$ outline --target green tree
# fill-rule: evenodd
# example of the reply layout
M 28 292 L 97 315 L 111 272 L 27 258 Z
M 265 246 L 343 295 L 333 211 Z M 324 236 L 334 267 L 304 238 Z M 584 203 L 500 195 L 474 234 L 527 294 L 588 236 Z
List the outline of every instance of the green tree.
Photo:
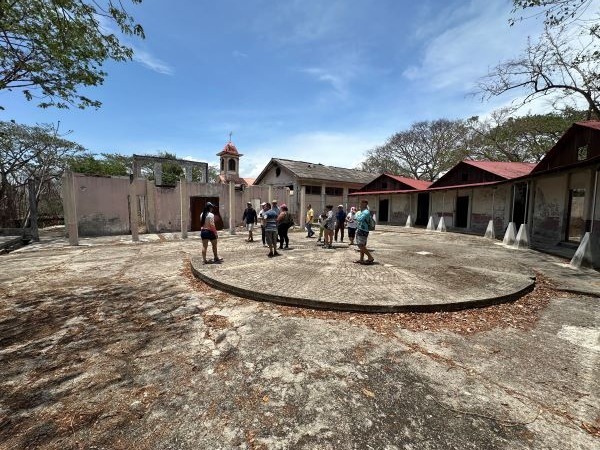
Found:
M 54 106 L 58 108 L 100 106 L 100 102 L 77 92 L 80 87 L 102 85 L 106 74 L 101 67 L 106 60 L 124 61 L 132 58 L 133 50 L 120 42 L 116 34 L 105 25 L 114 23 L 122 34 L 144 37 L 143 29 L 124 8 L 120 0 L 0 0 L 0 90 L 21 90 L 28 100 L 37 99 L 40 107 Z M 131 0 L 135 5 L 143 0 Z
M 511 109 L 502 109 L 492 113 L 489 119 L 481 120 L 476 117 L 469 119 L 467 123 L 470 129 L 471 141 L 469 145 L 469 156 L 474 159 L 497 161 L 526 162 L 539 162 L 548 151 L 574 122 L 584 120 L 587 112 L 570 109 L 546 114 L 528 114 L 524 116 L 516 117 L 511 116 Z
M 129 174 L 132 166 L 132 157 L 123 155 L 116 153 L 101 153 L 99 159 L 96 154 L 87 152 L 81 155 L 77 155 L 69 159 L 68 163 L 70 170 L 74 172 L 92 175 L 119 176 L 125 176 Z
M 35 182 L 36 202 L 42 197 L 48 199 L 58 199 L 58 182 L 69 159 L 83 151 L 83 147 L 59 135 L 58 127 L 53 125 L 41 125 L 31 126 L 23 125 L 12 122 L 0 122 L 0 226 L 15 227 L 15 220 L 21 220 L 26 217 L 28 205 L 26 188 L 30 179 Z M 52 212 L 59 214 L 61 206 L 53 203 L 53 208 L 60 208 Z
M 437 119 L 439 120 L 417 122 L 412 125 L 409 130 L 399 132 L 390 137 L 385 144 L 368 151 L 366 160 L 362 166 L 363 170 L 378 172 L 391 172 L 396 174 L 429 181 L 433 181 L 460 161 L 467 155 L 467 128 L 465 122 L 461 120 L 455 120 Z

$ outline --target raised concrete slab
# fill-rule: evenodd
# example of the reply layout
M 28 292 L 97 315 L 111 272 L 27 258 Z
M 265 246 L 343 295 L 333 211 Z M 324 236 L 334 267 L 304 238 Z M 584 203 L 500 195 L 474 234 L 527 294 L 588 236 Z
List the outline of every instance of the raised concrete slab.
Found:
M 356 248 L 340 243 L 330 250 L 315 246 L 315 239 L 306 239 L 302 233 L 291 233 L 291 249 L 274 258 L 267 258 L 268 251 L 260 242 L 246 243 L 243 237 L 219 239 L 220 253 L 226 260 L 221 264 L 203 264 L 200 257 L 193 258 L 191 262 L 195 275 L 209 285 L 230 293 L 257 300 L 315 308 L 370 312 L 444 311 L 484 306 L 516 299 L 534 287 L 534 271 L 515 261 L 512 252 L 479 237 L 447 233 L 433 234 L 421 230 L 395 227 L 394 232 L 377 231 L 371 233 L 368 244 L 377 262 L 373 265 L 361 265 L 353 262 L 359 258 Z

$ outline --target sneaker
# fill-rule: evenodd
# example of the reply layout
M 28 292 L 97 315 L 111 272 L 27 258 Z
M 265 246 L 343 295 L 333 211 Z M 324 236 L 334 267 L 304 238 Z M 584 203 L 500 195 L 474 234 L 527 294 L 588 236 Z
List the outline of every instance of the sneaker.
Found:
M 274 256 L 272 252 L 269 252 L 267 256 L 271 258 L 272 257 Z
M 273 256 L 281 256 L 281 254 L 277 252 L 274 252 Z

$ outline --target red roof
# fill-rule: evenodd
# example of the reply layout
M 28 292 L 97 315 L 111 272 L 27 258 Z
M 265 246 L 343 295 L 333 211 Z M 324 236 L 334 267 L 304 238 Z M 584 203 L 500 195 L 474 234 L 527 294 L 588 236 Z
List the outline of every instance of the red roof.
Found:
M 584 121 L 580 122 L 576 122 L 576 125 L 578 125 L 594 129 L 599 130 L 600 130 L 600 121 Z
M 432 183 L 432 182 L 421 180 L 414 179 L 406 177 L 399 176 L 386 173 L 387 176 L 416 189 L 425 189 L 429 187 Z
M 221 156 L 225 154 L 233 155 L 237 156 L 241 156 L 238 151 L 234 144 L 232 142 L 228 142 L 220 153 L 217 154 L 217 156 Z
M 535 163 L 514 162 L 504 162 L 482 161 L 465 160 L 462 162 L 494 174 L 506 179 L 512 179 L 527 175 L 534 169 L 536 165 Z

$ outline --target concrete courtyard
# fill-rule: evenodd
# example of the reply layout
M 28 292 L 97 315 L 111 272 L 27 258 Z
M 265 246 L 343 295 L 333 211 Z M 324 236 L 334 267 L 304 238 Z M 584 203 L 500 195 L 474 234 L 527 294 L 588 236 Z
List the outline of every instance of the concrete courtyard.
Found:
M 219 271 L 229 284 L 289 298 L 338 299 L 344 303 L 361 291 L 372 304 L 383 298 L 449 304 L 476 298 L 484 285 L 489 295 L 502 278 L 536 280 L 534 289 L 512 302 L 452 312 L 398 312 L 382 314 L 320 310 L 246 299 L 211 287 L 192 274 L 192 261 L 200 255 L 201 242 L 192 232 L 186 241 L 175 235 L 140 235 L 140 243 L 131 243 L 129 236 L 81 239 L 79 247 L 69 247 L 61 229 L 42 231 L 42 241 L 0 257 L 0 449 L 32 448 L 181 449 L 596 449 L 600 444 L 600 277 L 598 272 L 570 268 L 567 261 L 536 252 L 510 249 L 478 237 L 380 226 L 368 240 L 378 264 L 363 267 L 352 263 L 358 256 L 354 248 L 339 244 L 335 250 L 320 249 L 301 232 L 291 233 L 291 250 L 271 260 L 260 243 L 244 243 L 245 234 L 222 234 L 219 245 L 224 264 L 197 269 Z M 311 295 L 299 291 L 308 281 Z

